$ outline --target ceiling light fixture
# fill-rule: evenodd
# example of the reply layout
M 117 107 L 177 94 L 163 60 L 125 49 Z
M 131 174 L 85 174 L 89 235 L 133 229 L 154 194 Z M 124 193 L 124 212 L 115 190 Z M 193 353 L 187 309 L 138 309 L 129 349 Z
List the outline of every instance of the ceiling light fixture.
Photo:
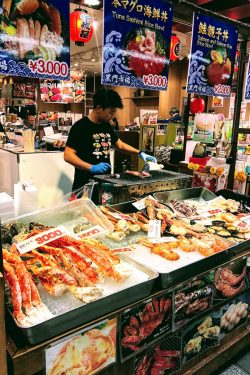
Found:
M 84 1 L 84 5 L 93 6 L 101 5 L 100 4 L 100 0 L 84 0 L 83 3 Z
M 78 66 L 78 63 L 75 63 L 74 65 L 75 67 Z

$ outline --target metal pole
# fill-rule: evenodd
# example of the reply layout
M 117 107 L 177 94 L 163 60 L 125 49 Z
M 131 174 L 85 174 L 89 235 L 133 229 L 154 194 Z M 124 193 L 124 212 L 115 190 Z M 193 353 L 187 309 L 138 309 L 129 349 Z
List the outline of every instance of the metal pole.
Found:
M 184 159 L 182 160 L 185 160 L 186 150 L 187 139 L 188 127 L 189 119 L 190 105 L 191 95 L 192 94 L 188 93 L 187 102 L 187 104 L 186 104 L 183 116 L 184 134 L 183 154 Z
M 232 136 L 232 140 L 230 156 L 227 163 L 231 164 L 229 173 L 228 182 L 228 189 L 233 189 L 234 181 L 234 177 L 236 161 L 237 154 L 238 134 L 239 124 L 240 120 L 241 106 L 243 89 L 244 79 L 244 59 L 246 54 L 247 46 L 247 41 L 245 40 L 240 43 L 239 69 L 238 72 L 236 90 L 235 106 L 233 122 Z

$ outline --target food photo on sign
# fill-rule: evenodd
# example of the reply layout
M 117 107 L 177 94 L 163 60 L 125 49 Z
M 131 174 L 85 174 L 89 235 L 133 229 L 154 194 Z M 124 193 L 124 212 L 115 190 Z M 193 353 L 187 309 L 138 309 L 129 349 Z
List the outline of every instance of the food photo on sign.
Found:
M 247 271 L 246 262 L 246 258 L 244 257 L 236 261 L 229 263 L 219 268 L 215 272 L 215 281 L 214 279 L 215 290 L 214 303 L 218 303 L 225 299 L 232 298 L 249 288 L 250 284 L 250 276 Z M 238 231 L 237 227 L 232 226 L 232 230 Z
M 94 374 L 116 362 L 116 341 L 117 319 L 111 319 L 101 322 L 100 322 L 60 341 L 53 344 L 45 349 L 45 355 L 46 375 L 73 374 L 82 374 L 89 375 Z
M 211 312 L 210 314 L 200 319 L 196 319 L 192 324 L 188 324 L 187 328 L 184 329 L 183 334 L 183 353 L 182 360 L 184 364 L 194 358 L 203 352 L 215 346 L 219 345 L 220 331 L 220 317 L 216 312 Z
M 123 312 L 120 317 L 120 339 L 121 361 L 124 361 L 139 351 L 145 348 L 155 340 L 167 333 L 171 331 L 171 321 L 172 293 L 163 294 L 165 295 L 151 298 L 144 302 Z
M 189 62 L 188 78 L 187 83 L 187 92 L 210 96 L 218 96 L 229 97 L 231 92 L 231 88 L 234 70 L 234 66 L 236 53 L 238 32 L 236 27 L 221 20 L 199 13 L 194 13 L 193 23 L 191 55 Z
M 56 0 L 45 1 L 31 0 L 2 0 L 1 5 L 3 12 L 1 15 L 0 46 L 1 56 L 0 73 L 17 76 L 40 78 L 50 77 L 56 79 L 67 79 L 69 75 L 70 56 L 69 47 L 69 37 L 68 33 L 69 23 L 69 2 L 65 0 L 62 1 Z
M 182 326 L 199 314 L 211 308 L 213 299 L 213 292 L 214 270 L 198 277 L 183 283 L 177 286 L 174 290 L 174 303 L 173 316 L 174 330 L 178 330 Z
M 134 371 L 134 375 L 151 375 L 170 374 L 174 373 L 179 370 L 181 365 L 181 334 L 177 335 L 168 336 L 168 337 L 160 341 L 142 354 L 136 356 L 135 360 Z
M 145 0 L 126 2 L 107 0 L 104 4 L 104 40 L 103 55 L 102 84 L 109 85 L 129 86 L 143 89 L 160 90 L 166 90 L 168 83 L 169 55 L 170 51 L 173 10 L 171 3 L 167 1 L 158 1 L 157 6 L 153 7 Z
M 224 338 L 228 334 L 238 327 L 247 323 L 247 317 L 249 309 L 249 303 L 250 299 L 249 290 L 243 294 L 238 296 L 219 309 L 218 315 L 220 318 L 220 338 Z

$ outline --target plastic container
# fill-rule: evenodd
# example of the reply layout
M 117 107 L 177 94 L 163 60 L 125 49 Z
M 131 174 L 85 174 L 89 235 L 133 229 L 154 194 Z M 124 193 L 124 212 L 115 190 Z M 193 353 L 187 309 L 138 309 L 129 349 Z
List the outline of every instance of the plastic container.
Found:
M 102 183 L 103 192 L 101 196 L 101 204 L 104 205 L 109 205 L 113 204 L 113 184 L 109 183 L 104 183 L 103 185 Z

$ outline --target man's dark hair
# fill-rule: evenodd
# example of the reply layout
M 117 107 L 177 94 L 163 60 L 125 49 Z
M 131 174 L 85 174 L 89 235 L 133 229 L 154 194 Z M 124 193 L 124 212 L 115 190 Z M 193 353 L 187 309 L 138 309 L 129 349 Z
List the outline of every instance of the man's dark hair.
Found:
M 111 89 L 101 88 L 94 94 L 93 99 L 93 108 L 95 108 L 99 105 L 100 106 L 104 109 L 109 108 L 118 108 L 122 109 L 123 105 L 122 100 L 119 94 L 115 91 Z

